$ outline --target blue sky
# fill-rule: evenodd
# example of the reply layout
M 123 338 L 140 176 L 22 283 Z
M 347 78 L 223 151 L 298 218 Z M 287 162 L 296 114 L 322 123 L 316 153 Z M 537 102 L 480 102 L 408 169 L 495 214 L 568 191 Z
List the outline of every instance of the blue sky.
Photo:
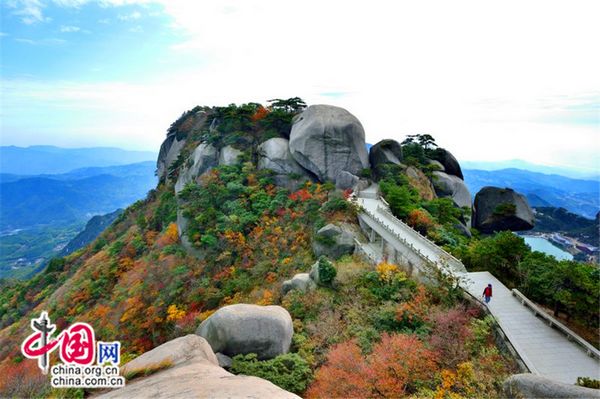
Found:
M 600 29 L 595 17 L 600 14 L 599 2 L 507 1 L 491 5 L 476 1 L 365 2 L 332 0 L 297 3 L 272 0 L 99 0 L 7 0 L 1 2 L 1 127 L 3 145 L 55 144 L 68 147 L 106 145 L 157 151 L 169 124 L 185 110 L 197 105 L 215 105 L 301 95 L 309 103 L 328 103 L 346 107 L 363 122 L 369 143 L 385 138 L 401 139 L 407 134 L 427 132 L 464 160 L 502 160 L 519 158 L 538 163 L 598 171 L 600 147 L 600 56 L 596 50 Z

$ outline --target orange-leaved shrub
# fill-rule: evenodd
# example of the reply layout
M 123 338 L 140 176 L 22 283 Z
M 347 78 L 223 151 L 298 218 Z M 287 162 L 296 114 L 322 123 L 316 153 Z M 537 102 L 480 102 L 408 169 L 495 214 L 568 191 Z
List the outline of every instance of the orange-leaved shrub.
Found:
M 307 398 L 343 398 L 398 397 L 416 392 L 420 383 L 433 379 L 438 371 L 438 356 L 436 352 L 427 348 L 420 339 L 413 335 L 384 333 L 381 337 L 381 341 L 374 346 L 372 353 L 365 357 L 362 356 L 358 344 L 353 340 L 335 346 L 328 354 L 326 363 L 317 371 L 315 380 L 307 392 Z

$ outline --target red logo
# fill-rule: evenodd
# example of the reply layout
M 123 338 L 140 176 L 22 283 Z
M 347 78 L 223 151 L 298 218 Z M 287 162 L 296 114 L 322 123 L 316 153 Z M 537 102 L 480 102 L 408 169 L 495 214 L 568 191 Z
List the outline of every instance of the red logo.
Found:
M 88 366 L 92 364 L 95 358 L 95 348 L 96 346 L 94 332 L 93 328 L 89 324 L 79 322 L 75 323 L 65 330 L 55 339 L 51 338 L 57 326 L 50 323 L 47 312 L 42 312 L 40 318 L 31 320 L 31 327 L 35 332 L 28 336 L 23 343 L 21 347 L 22 353 L 28 358 L 38 360 L 38 365 L 44 374 L 47 374 L 49 366 L 49 354 L 53 351 L 60 345 L 60 358 L 64 364 L 74 364 L 84 366 Z

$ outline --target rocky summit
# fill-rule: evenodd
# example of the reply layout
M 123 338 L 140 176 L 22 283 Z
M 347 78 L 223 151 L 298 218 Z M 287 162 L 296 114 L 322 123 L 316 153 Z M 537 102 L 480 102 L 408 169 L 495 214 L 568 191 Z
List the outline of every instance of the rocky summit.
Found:
M 52 261 L 45 270 L 33 279 L 4 286 L 0 293 L 0 374 L 19 377 L 0 380 L 0 397 L 57 396 L 32 360 L 15 363 L 22 340 L 30 334 L 30 321 L 43 308 L 61 331 L 76 320 L 92 325 L 99 340 L 121 342 L 125 388 L 91 392 L 102 397 L 308 397 L 443 397 L 450 392 L 468 398 L 476 391 L 487 397 L 499 397 L 502 382 L 517 369 L 513 357 L 494 342 L 494 327 L 476 305 L 464 299 L 462 291 L 429 268 L 442 261 L 466 271 L 489 270 L 502 284 L 518 287 L 544 305 L 593 323 L 589 309 L 572 308 L 559 297 L 537 296 L 534 267 L 563 272 L 560 262 L 532 253 L 519 236 L 502 230 L 530 228 L 529 206 L 521 196 L 510 189 L 488 188 L 477 194 L 474 207 L 457 159 L 428 135 L 410 135 L 403 141 L 384 139 L 367 150 L 363 125 L 350 111 L 331 105 L 307 106 L 300 98 L 275 99 L 266 106 L 256 103 L 212 107 L 200 105 L 182 114 L 169 128 L 157 161 L 158 184 L 148 195 L 125 210 L 96 240 L 66 257 Z M 589 285 L 576 288 L 593 301 Z M 541 278 L 557 278 L 547 272 Z

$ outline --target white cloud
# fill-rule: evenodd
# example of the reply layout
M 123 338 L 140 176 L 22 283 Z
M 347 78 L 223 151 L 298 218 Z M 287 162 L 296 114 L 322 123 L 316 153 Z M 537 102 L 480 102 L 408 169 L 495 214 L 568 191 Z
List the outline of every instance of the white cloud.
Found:
M 136 20 L 140 19 L 142 15 L 140 12 L 136 11 L 133 12 L 129 14 L 119 14 L 117 18 L 122 21 Z
M 60 28 L 60 32 L 67 33 L 77 32 L 81 30 L 81 28 L 76 26 L 68 26 L 62 25 Z
M 105 19 L 100 19 L 99 18 L 98 23 L 103 24 L 110 24 L 110 22 L 111 22 L 109 18 L 103 18 Z
M 13 0 L 7 2 L 7 6 L 15 10 L 11 13 L 20 17 L 22 22 L 28 25 L 34 24 L 40 22 L 45 22 L 51 20 L 44 16 L 42 11 L 44 4 L 39 0 Z
M 143 28 L 139 25 L 136 26 L 131 28 L 130 27 L 129 31 L 135 33 L 141 33 L 143 32 Z
M 21 43 L 32 45 L 60 45 L 66 43 L 66 41 L 62 39 L 52 38 L 47 38 L 43 39 L 35 40 L 24 38 L 15 38 L 15 41 Z

